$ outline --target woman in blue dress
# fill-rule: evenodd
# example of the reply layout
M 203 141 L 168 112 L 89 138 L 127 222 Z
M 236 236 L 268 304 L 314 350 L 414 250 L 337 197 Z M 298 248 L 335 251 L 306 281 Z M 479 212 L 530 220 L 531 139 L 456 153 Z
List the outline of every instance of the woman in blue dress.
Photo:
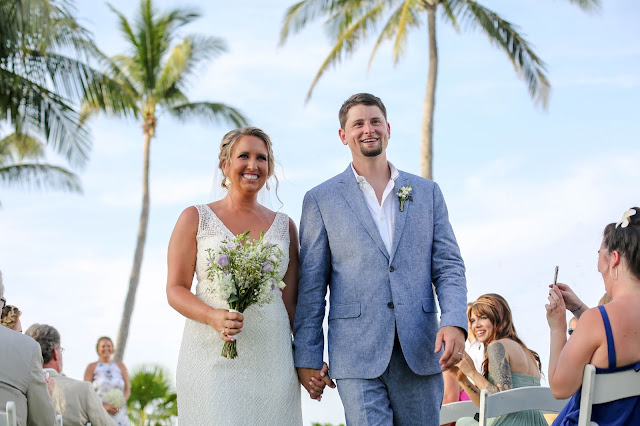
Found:
M 477 299 L 468 311 L 470 330 L 479 342 L 483 343 L 485 348 L 485 360 L 482 365 L 483 373 L 477 371 L 470 356 L 467 352 L 461 362 L 447 371 L 456 377 L 457 381 L 475 404 L 479 405 L 481 389 L 487 389 L 490 394 L 510 389 L 531 386 L 540 386 L 541 363 L 538 354 L 527 347 L 517 334 L 513 322 L 510 307 L 504 298 L 497 294 L 485 294 Z M 493 426 L 548 426 L 541 411 L 537 410 L 527 410 L 488 419 L 488 425 Z M 478 421 L 472 418 L 462 418 L 457 421 L 457 426 L 477 425 Z
M 555 420 L 553 425 L 576 425 L 578 421 L 583 371 L 586 364 L 594 364 L 597 374 L 602 374 L 631 369 L 640 370 L 640 208 L 635 207 L 625 212 L 621 221 L 605 226 L 602 244 L 598 252 L 598 271 L 602 274 L 606 292 L 614 299 L 605 306 L 590 309 L 564 284 L 552 285 L 549 294 L 549 302 L 546 306 L 551 340 L 548 378 L 551 389 L 556 398 L 572 398 Z M 640 397 L 632 397 L 593 406 L 591 420 L 601 425 L 640 425 Z M 566 308 L 580 319 L 570 339 L 566 339 Z

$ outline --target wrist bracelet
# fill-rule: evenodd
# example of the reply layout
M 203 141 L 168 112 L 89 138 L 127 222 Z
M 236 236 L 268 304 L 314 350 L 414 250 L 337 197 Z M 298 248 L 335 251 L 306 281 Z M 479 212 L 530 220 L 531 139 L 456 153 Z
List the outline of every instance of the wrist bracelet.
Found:
M 584 305 L 583 301 L 582 303 L 581 301 L 581 305 L 579 306 L 580 307 L 574 310 L 571 310 L 572 314 L 573 313 L 580 310 Z

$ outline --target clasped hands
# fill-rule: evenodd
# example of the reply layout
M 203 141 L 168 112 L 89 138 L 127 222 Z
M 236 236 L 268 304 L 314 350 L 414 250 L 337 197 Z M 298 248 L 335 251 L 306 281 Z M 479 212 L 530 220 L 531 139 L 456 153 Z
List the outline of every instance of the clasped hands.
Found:
M 301 367 L 297 368 L 298 377 L 300 382 L 309 393 L 310 398 L 319 401 L 321 401 L 324 389 L 327 385 L 331 388 L 335 388 L 336 386 L 334 382 L 330 379 L 328 366 L 326 362 L 324 362 L 321 370 L 309 368 L 303 368 Z

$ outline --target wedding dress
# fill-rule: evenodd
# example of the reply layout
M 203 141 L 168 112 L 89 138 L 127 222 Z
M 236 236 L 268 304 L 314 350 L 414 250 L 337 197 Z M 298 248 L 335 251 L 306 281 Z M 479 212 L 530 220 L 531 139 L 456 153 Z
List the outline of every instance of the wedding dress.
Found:
M 238 356 L 234 359 L 227 359 L 220 355 L 224 343 L 217 331 L 210 326 L 190 319 L 186 320 L 177 368 L 177 389 L 179 422 L 180 426 L 205 425 L 302 425 L 300 387 L 293 361 L 289 318 L 283 302 L 280 290 L 276 289 L 275 301 L 263 306 L 250 306 L 245 311 L 243 329 L 236 337 Z M 197 281 L 196 296 L 205 303 L 216 308 L 229 309 L 228 303 L 216 296 L 206 275 L 208 249 L 217 250 L 224 239 L 235 236 L 207 205 L 197 205 L 200 218 L 196 239 L 197 243 L 196 272 Z M 279 277 L 283 277 L 287 269 L 289 260 L 289 220 L 287 215 L 278 212 L 273 223 L 263 236 L 265 240 L 278 246 L 285 255 L 279 267 Z

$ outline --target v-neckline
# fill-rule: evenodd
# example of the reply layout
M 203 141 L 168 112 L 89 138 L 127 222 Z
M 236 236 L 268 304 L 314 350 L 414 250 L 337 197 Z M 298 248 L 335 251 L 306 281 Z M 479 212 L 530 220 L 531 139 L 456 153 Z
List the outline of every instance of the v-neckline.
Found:
M 223 221 L 222 221 L 208 204 L 204 204 L 209 210 L 213 216 L 222 226 L 230 236 L 237 237 L 237 235 L 232 232 Z M 280 214 L 280 212 L 276 212 L 274 219 L 269 227 L 265 232 L 264 230 L 264 236 L 266 236 L 271 230 L 274 226 Z M 256 240 L 253 237 L 252 240 Z

